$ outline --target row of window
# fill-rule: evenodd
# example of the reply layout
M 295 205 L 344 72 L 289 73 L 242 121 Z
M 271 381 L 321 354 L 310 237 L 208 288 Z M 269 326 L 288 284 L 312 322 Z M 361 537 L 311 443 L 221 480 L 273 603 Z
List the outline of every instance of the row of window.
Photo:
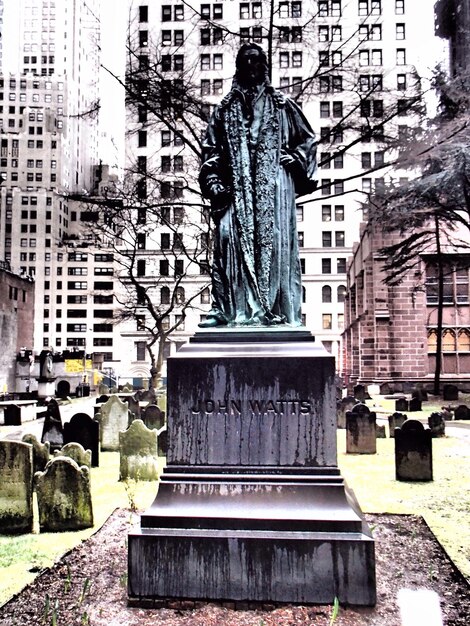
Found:
M 112 304 L 114 299 L 114 294 L 93 294 L 93 304 Z M 67 304 L 87 304 L 88 300 L 88 295 L 84 294 L 75 294 L 71 295 L 68 295 L 66 300 Z M 56 297 L 56 304 L 62 304 L 63 298 L 61 294 L 57 294 Z M 44 304 L 50 304 L 50 295 L 46 294 L 44 297 Z
M 358 0 L 358 15 L 362 16 L 377 15 L 382 15 L 382 0 Z M 405 0 L 395 0 L 395 14 L 401 15 L 405 13 Z
M 44 178 L 42 172 L 37 172 L 35 173 L 31 172 L 27 172 L 26 177 L 27 182 L 46 182 L 46 178 Z M 10 180 L 13 182 L 18 182 L 19 178 L 19 173 L 16 171 L 10 173 Z M 57 173 L 51 173 L 49 179 L 51 183 L 57 182 Z M 0 179 L 6 181 L 8 177 L 6 172 L 0 172 Z
M 37 89 L 44 88 L 47 90 L 52 90 L 53 84 L 57 86 L 57 89 L 62 91 L 64 88 L 64 83 L 61 81 L 54 83 L 51 81 L 47 81 L 33 80 L 30 85 L 33 89 Z M 17 80 L 14 78 L 9 78 L 9 89 L 17 89 Z M 28 85 L 26 79 L 20 79 L 19 84 L 20 89 L 27 89 Z M 0 89 L 4 89 L 5 83 L 4 78 L 0 78 Z
M 27 93 L 19 93 L 17 99 L 17 94 L 14 92 L 9 92 L 8 97 L 9 102 L 15 102 L 18 98 L 19 102 L 27 102 Z M 42 97 L 43 102 L 47 103 L 51 103 L 53 101 L 52 94 L 48 93 L 44 93 Z M 31 101 L 38 104 L 41 100 L 41 96 L 37 93 L 33 93 L 31 97 Z M 59 103 L 63 103 L 63 94 L 56 94 L 55 102 Z M 4 96 L 4 92 L 0 90 L 0 101 L 5 99 Z
M 85 281 L 67 281 L 67 290 L 88 290 L 88 283 Z M 95 281 L 93 284 L 93 290 L 113 290 L 114 286 L 112 281 Z M 50 281 L 44 281 L 44 289 L 47 290 L 51 289 Z M 63 289 L 62 281 L 57 281 L 56 286 L 57 289 Z
M 322 313 L 322 330 L 333 330 L 333 314 L 329 313 Z M 336 316 L 336 326 L 337 330 L 344 330 L 344 314 L 339 312 Z

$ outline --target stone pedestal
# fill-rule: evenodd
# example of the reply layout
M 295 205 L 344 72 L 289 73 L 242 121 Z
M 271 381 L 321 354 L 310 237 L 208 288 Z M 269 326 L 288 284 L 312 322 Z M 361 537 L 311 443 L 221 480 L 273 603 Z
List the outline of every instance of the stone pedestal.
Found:
M 40 378 L 37 379 L 38 383 L 38 392 L 37 394 L 39 399 L 44 399 L 48 397 L 55 397 L 55 382 L 56 378 L 50 379 Z
M 334 359 L 304 330 L 275 329 L 199 331 L 168 363 L 168 458 L 156 499 L 150 509 L 141 516 L 141 529 L 129 535 L 129 603 L 139 605 L 166 598 L 274 602 L 333 603 L 335 596 L 344 604 L 367 605 L 375 604 L 375 575 L 374 544 L 353 494 L 346 487 L 337 467 L 336 446 L 336 412 Z

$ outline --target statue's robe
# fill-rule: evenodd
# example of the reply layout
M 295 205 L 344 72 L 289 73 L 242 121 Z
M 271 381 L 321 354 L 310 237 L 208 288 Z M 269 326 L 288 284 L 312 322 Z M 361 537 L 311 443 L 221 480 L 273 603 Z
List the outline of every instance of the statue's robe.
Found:
M 301 324 L 301 275 L 296 218 L 296 197 L 310 193 L 315 189 L 316 153 L 315 136 L 300 108 L 291 100 L 267 84 L 262 86 L 254 99 L 246 98 L 243 91 L 236 84 L 215 110 L 210 121 L 204 141 L 200 183 L 203 196 L 210 197 L 210 185 L 218 182 L 228 189 L 230 200 L 221 215 L 215 216 L 216 229 L 212 275 L 212 310 L 209 315 L 231 325 L 287 323 L 296 326 Z M 280 164 L 280 155 L 286 153 L 293 157 L 294 163 L 286 167 Z

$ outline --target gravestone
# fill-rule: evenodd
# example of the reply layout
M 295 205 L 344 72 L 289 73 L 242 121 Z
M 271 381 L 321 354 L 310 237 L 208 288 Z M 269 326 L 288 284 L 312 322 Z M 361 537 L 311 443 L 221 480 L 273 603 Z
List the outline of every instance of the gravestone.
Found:
M 66 380 L 60 380 L 57 385 L 57 386 L 56 394 L 59 398 L 64 399 L 71 395 L 70 394 L 71 389 L 70 386 L 70 382 Z
M 82 445 L 85 450 L 91 450 L 91 467 L 99 467 L 100 432 L 100 426 L 99 422 L 88 415 L 84 413 L 78 413 L 73 416 L 69 422 L 64 424 L 64 443 L 76 442 Z
M 59 456 L 50 461 L 43 472 L 38 472 L 35 476 L 35 480 L 39 513 L 39 523 L 41 532 L 73 531 L 93 527 L 93 515 L 90 485 L 90 473 L 89 468 L 85 466 L 79 467 L 73 459 Z
M 128 403 L 121 401 L 118 396 L 113 395 L 106 403 L 102 405 L 100 413 L 95 416 L 100 425 L 100 437 L 101 449 L 104 451 L 119 451 L 119 432 L 127 429 L 129 424 L 129 414 Z
M 394 437 L 395 428 L 401 427 L 406 420 L 407 420 L 407 416 L 403 414 L 398 412 L 394 412 L 391 416 L 388 417 L 389 430 L 389 434 L 390 438 Z
M 134 394 L 134 398 L 139 402 L 148 402 L 155 405 L 157 398 L 155 390 L 152 386 L 152 388 L 139 390 Z
M 455 420 L 469 420 L 470 418 L 470 408 L 465 405 L 459 405 L 455 410 Z
M 376 437 L 379 438 L 386 438 L 386 432 L 385 425 L 376 425 Z
M 396 480 L 403 481 L 433 481 L 432 456 L 432 434 L 430 429 L 425 429 L 421 421 L 410 419 L 404 423 L 402 427 L 395 430 L 395 458 Z
M 341 399 L 339 409 L 337 413 L 337 428 L 342 429 L 346 429 L 346 413 L 351 410 L 357 403 L 356 399 L 352 396 L 347 396 Z
M 363 402 L 367 399 L 371 399 L 367 391 L 366 386 L 361 384 L 358 384 L 354 387 L 353 392 L 354 398 L 355 398 L 357 402 Z
M 109 386 L 105 384 L 100 384 L 98 388 L 98 393 L 101 395 L 108 395 L 109 393 Z
M 32 487 L 33 469 L 33 449 L 30 444 L 22 442 L 1 440 L 0 445 L 0 534 L 11 534 L 30 533 L 33 529 L 33 491 Z
M 128 429 L 124 432 L 119 433 L 120 469 L 120 480 L 133 479 L 146 481 L 158 479 L 158 434 L 156 430 L 147 428 L 142 420 L 136 419 L 131 424 Z
M 4 424 L 11 426 L 17 426 L 21 425 L 21 408 L 15 404 L 11 404 L 4 407 Z
M 457 407 L 453 407 L 449 405 L 450 406 L 443 406 L 440 413 L 446 422 L 454 420 L 454 414 Z
M 107 394 L 101 394 L 96 400 L 96 404 L 100 404 L 105 403 L 109 400 L 110 396 Z
M 146 426 L 151 429 L 159 429 L 163 427 L 165 422 L 165 414 L 158 406 L 154 404 L 149 404 L 144 412 L 141 419 Z
M 55 399 L 51 399 L 47 404 L 41 440 L 42 443 L 50 442 L 50 451 L 53 452 L 61 448 L 64 442 L 63 435 L 63 428 L 59 405 Z
M 133 419 L 140 419 L 141 415 L 141 408 L 139 399 L 134 396 L 129 396 L 125 398 L 124 399 L 124 400 L 127 404 L 130 412 L 133 416 Z
M 428 424 L 433 437 L 441 437 L 445 436 L 445 420 L 442 414 L 438 412 L 433 412 L 428 418 Z
M 371 411 L 365 404 L 359 403 L 354 406 L 352 410 L 346 413 L 346 452 L 349 454 L 376 454 L 376 413 Z
M 32 445 L 33 451 L 33 473 L 36 473 L 38 471 L 43 471 L 46 465 L 49 460 L 50 448 L 49 441 L 44 444 L 38 441 L 35 435 L 31 434 L 25 434 L 22 438 L 22 442 Z
M 65 457 L 70 458 L 76 462 L 79 467 L 84 466 L 91 467 L 91 450 L 85 450 L 81 444 L 76 442 L 71 442 L 65 444 L 60 450 L 55 452 L 53 456 L 58 457 L 62 456 Z
M 445 384 L 443 387 L 443 399 L 447 401 L 454 401 L 458 400 L 459 396 L 459 391 L 457 386 L 452 384 Z
M 392 389 L 389 383 L 383 383 L 381 384 L 380 385 L 380 395 L 387 395 L 392 393 Z
M 423 410 L 422 409 L 422 403 L 421 399 L 413 396 L 409 402 L 409 412 L 414 412 Z
M 395 410 L 396 412 L 407 411 L 409 410 L 409 404 L 407 399 L 403 397 L 404 398 L 397 398 L 395 402 Z
M 158 457 L 166 457 L 168 450 L 168 434 L 167 427 L 166 425 L 157 431 L 158 439 Z
M 133 387 L 130 383 L 126 383 L 122 388 L 122 392 L 125 393 L 132 393 L 133 391 Z
M 418 387 L 414 389 L 413 389 L 411 393 L 411 398 L 416 398 L 422 401 L 427 401 L 428 399 L 428 395 L 427 391 L 423 388 L 422 387 Z

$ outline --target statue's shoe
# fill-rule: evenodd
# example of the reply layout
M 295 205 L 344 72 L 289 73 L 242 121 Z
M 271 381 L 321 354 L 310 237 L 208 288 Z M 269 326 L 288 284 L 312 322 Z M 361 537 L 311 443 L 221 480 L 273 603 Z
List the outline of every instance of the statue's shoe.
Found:
M 228 324 L 225 320 L 215 317 L 211 316 L 206 319 L 197 325 L 201 328 L 212 328 L 216 327 L 225 326 Z

